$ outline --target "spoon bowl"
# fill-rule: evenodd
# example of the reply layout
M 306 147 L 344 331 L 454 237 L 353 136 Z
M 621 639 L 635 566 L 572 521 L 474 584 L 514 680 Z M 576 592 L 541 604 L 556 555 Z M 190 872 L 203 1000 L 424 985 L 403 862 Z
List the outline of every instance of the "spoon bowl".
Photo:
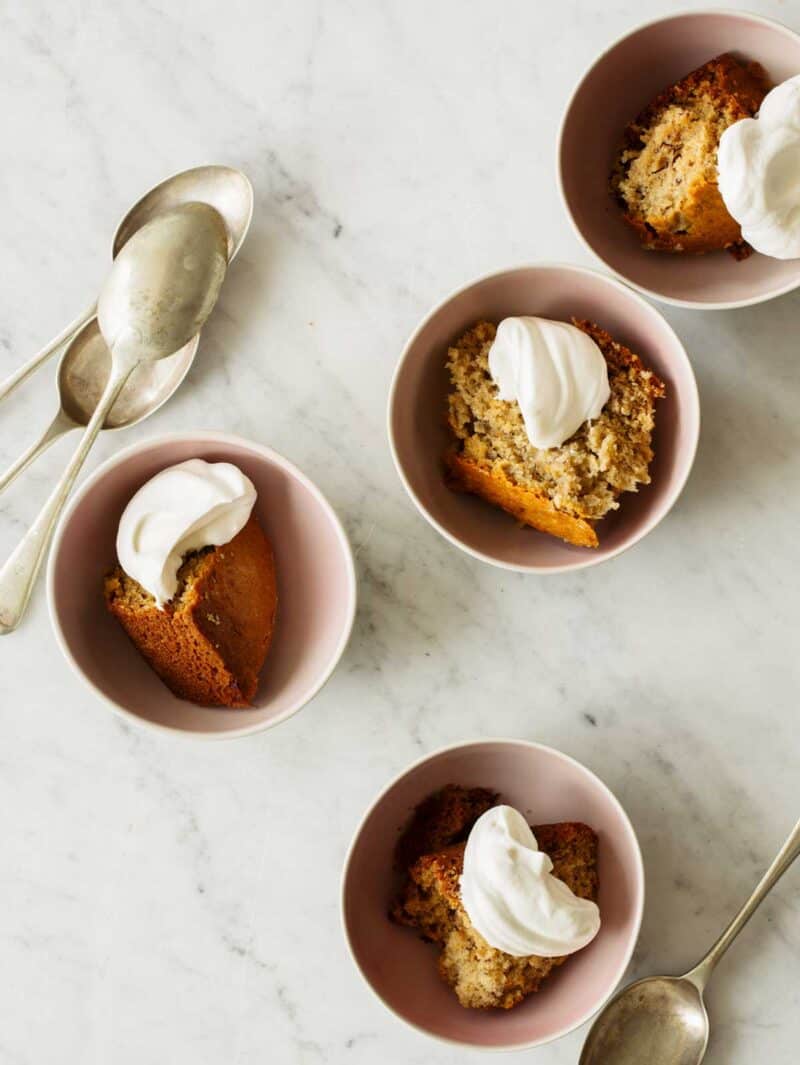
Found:
M 650 977 L 629 985 L 609 1003 L 591 1029 L 581 1055 L 579 1065 L 642 1065 L 646 1062 L 661 1065 L 699 1065 L 705 1054 L 709 1033 L 709 1021 L 701 990 L 687 977 Z
M 192 202 L 161 213 L 132 236 L 116 259 L 98 299 L 98 324 L 115 361 L 120 360 L 132 366 L 143 360 L 157 360 L 171 355 L 186 344 L 199 332 L 215 305 L 227 268 L 227 230 L 219 213 L 206 203 Z
M 118 226 L 113 243 L 112 254 L 115 259 L 125 243 L 144 225 L 157 215 L 189 202 L 199 202 L 209 204 L 217 210 L 223 220 L 227 233 L 227 256 L 230 263 L 238 252 L 248 231 L 253 211 L 253 190 L 250 181 L 241 171 L 228 166 L 211 165 L 197 167 L 176 174 L 155 186 L 130 209 Z
M 76 426 L 87 425 L 103 393 L 111 371 L 111 353 L 101 334 L 96 316 L 78 333 L 62 357 L 58 373 L 58 386 L 62 409 Z M 198 333 L 187 344 L 171 355 L 159 361 L 143 363 L 135 369 L 107 415 L 103 428 L 107 430 L 117 430 L 134 426 L 160 408 L 173 395 L 184 379 L 195 358 L 199 342 Z

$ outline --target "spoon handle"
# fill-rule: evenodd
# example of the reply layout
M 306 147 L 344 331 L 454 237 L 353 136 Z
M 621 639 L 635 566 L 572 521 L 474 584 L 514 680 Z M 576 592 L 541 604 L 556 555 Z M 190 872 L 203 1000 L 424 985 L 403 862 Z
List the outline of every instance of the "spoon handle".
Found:
M 22 453 L 19 457 L 0 477 L 0 493 L 6 488 L 41 454 L 54 442 L 63 435 L 76 427 L 75 423 L 61 409 L 49 426 L 38 440 Z
M 767 895 L 794 861 L 800 854 L 800 820 L 745 904 L 723 932 L 717 941 L 702 961 L 685 976 L 702 991 L 709 979 L 717 963 Z
M 20 384 L 25 380 L 51 357 L 53 353 L 67 341 L 81 327 L 89 321 L 96 312 L 96 303 L 86 311 L 74 320 L 36 354 L 0 384 L 0 400 L 5 398 Z
M 105 420 L 107 414 L 136 365 L 135 361 L 114 361 L 108 383 L 76 450 L 61 478 L 30 528 L 0 571 L 0 636 L 16 630 L 26 608 L 45 553 L 63 508 L 79 472 Z

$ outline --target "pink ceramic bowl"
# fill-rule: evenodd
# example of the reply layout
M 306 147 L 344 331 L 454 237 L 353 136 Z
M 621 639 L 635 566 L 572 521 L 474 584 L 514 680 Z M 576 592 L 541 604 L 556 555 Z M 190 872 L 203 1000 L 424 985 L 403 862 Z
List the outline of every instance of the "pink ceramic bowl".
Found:
M 549 747 L 517 740 L 484 740 L 445 748 L 420 760 L 394 780 L 375 801 L 356 832 L 343 872 L 342 911 L 345 935 L 354 960 L 370 988 L 390 1011 L 423 1033 L 445 1041 L 471 1047 L 496 1050 L 527 1049 L 558 1039 L 589 1019 L 610 997 L 627 968 L 639 933 L 644 904 L 644 873 L 640 849 L 632 825 L 617 799 L 596 776 L 573 759 Z M 594 941 L 556 972 L 538 993 L 510 1011 L 464 1009 L 438 975 L 435 948 L 421 941 L 412 931 L 389 922 L 387 914 L 396 886 L 392 865 L 394 845 L 416 804 L 448 783 L 494 788 L 534 824 L 571 820 L 587 822 L 599 834 L 599 903 L 603 927 Z
M 84 483 L 71 502 L 57 533 L 48 569 L 48 596 L 55 635 L 69 663 L 106 705 L 132 719 L 158 728 L 212 738 L 245 736 L 282 722 L 306 704 L 330 677 L 347 644 L 356 611 L 356 579 L 350 546 L 337 516 L 317 488 L 293 465 L 270 449 L 234 436 L 204 432 L 166 435 L 135 444 L 107 461 Z M 193 457 L 234 463 L 246 473 L 259 492 L 255 510 L 275 552 L 279 599 L 277 627 L 253 710 L 207 709 L 174 697 L 139 656 L 104 606 L 102 577 L 116 560 L 115 543 L 119 517 L 132 495 L 144 482 L 166 467 Z
M 562 125 L 558 153 L 559 180 L 566 209 L 578 233 L 590 250 L 618 276 L 643 292 L 669 303 L 699 309 L 733 308 L 763 302 L 800 286 L 800 260 L 781 261 L 758 254 L 738 263 L 726 251 L 697 256 L 644 251 L 611 196 L 607 183 L 624 128 L 658 92 L 715 56 L 728 51 L 762 63 L 774 85 L 800 72 L 800 36 L 784 26 L 757 15 L 731 11 L 694 11 L 658 19 L 627 34 L 601 55 L 578 85 L 568 105 Z
M 389 404 L 389 437 L 395 463 L 407 491 L 423 515 L 447 539 L 479 559 L 509 569 L 541 573 L 569 571 L 591 566 L 617 555 L 644 537 L 668 513 L 681 491 L 693 464 L 699 433 L 699 400 L 692 367 L 680 340 L 659 313 L 631 289 L 594 270 L 567 265 L 541 264 L 512 268 L 477 279 L 450 295 L 425 318 L 405 347 L 394 377 Z M 520 525 L 509 515 L 473 497 L 453 492 L 445 485 L 442 457 L 451 439 L 443 421 L 448 383 L 445 365 L 447 346 L 480 318 L 496 321 L 511 315 L 534 315 L 567 321 L 573 317 L 593 319 L 636 352 L 666 382 L 667 397 L 658 404 L 651 484 L 622 498 L 620 509 L 603 519 L 598 528 L 599 549 L 578 548 Z

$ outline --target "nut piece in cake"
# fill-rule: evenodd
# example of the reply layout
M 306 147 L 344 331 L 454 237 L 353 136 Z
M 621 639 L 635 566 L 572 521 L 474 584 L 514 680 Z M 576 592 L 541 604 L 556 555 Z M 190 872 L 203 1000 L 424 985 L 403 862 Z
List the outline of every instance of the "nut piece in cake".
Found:
M 717 157 L 720 138 L 724 130 L 737 121 L 755 115 L 769 87 L 764 71 L 757 63 L 741 63 L 730 54 L 720 55 L 659 94 L 625 130 L 623 143 L 612 174 L 611 187 L 629 223 L 635 228 L 644 247 L 651 250 L 703 253 L 728 247 L 737 258 L 747 257 L 751 250 L 742 240 L 740 227 L 728 212 L 718 188 Z
M 115 616 L 138 651 L 175 695 L 204 706 L 248 707 L 257 691 L 259 676 L 273 637 L 277 606 L 277 589 L 272 549 L 255 516 L 251 516 L 239 533 L 229 543 L 189 553 L 178 571 L 178 592 L 160 610 L 153 596 L 118 566 L 105 578 L 104 591 L 108 610 Z
M 452 488 L 472 493 L 510 513 L 522 523 L 579 546 L 598 547 L 596 523 L 619 506 L 619 496 L 649 483 L 656 401 L 664 395 L 664 385 L 653 372 L 645 368 L 639 357 L 593 322 L 574 320 L 573 324 L 594 340 L 607 363 L 610 397 L 598 418 L 583 423 L 562 446 L 543 449 L 532 446 L 518 403 L 500 398 L 487 361 L 497 326 L 485 320 L 470 329 L 449 348 L 447 363 L 451 384 L 446 416 L 456 444 L 445 457 L 449 482 Z
M 568 958 L 562 957 L 512 956 L 490 946 L 471 924 L 461 900 L 460 883 L 466 843 L 462 841 L 447 845 L 435 852 L 419 856 L 410 867 L 405 885 L 392 910 L 392 918 L 399 923 L 415 928 L 423 938 L 440 946 L 439 972 L 447 984 L 452 987 L 461 1005 L 468 1008 L 512 1008 L 538 989 L 545 978 Z M 564 882 L 577 897 L 597 901 L 597 835 L 585 824 L 568 822 L 534 827 L 534 832 L 540 848 L 553 862 L 553 875 Z M 488 793 L 481 789 L 466 789 L 449 786 L 447 803 L 452 803 L 460 793 L 463 809 L 468 809 L 473 791 L 480 791 L 477 801 L 480 806 Z M 416 839 L 423 836 L 420 807 L 415 817 L 417 822 Z M 432 836 L 438 833 L 434 820 L 426 831 Z M 436 796 L 428 810 L 435 816 Z

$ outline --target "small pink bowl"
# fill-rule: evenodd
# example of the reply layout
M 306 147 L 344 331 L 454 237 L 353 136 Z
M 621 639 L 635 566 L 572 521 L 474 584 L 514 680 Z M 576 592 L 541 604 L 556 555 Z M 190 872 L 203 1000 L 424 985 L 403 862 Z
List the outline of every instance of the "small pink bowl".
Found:
M 389 439 L 396 467 L 407 491 L 425 518 L 447 539 L 480 560 L 512 570 L 541 573 L 563 572 L 588 567 L 618 555 L 641 539 L 663 519 L 679 495 L 691 470 L 699 435 L 699 399 L 692 367 L 680 340 L 658 311 L 625 285 L 594 270 L 569 265 L 541 264 L 512 268 L 477 279 L 452 294 L 429 313 L 407 343 L 396 370 L 389 400 Z M 639 355 L 666 382 L 667 396 L 657 407 L 652 484 L 622 497 L 620 508 L 598 524 L 599 548 L 579 548 L 528 528 L 521 528 L 511 516 L 473 497 L 453 492 L 445 483 L 442 458 L 451 440 L 444 421 L 448 383 L 445 362 L 448 345 L 479 319 L 497 321 L 511 315 L 533 315 L 569 321 L 572 317 L 592 319 Z
M 313 698 L 333 672 L 347 644 L 356 611 L 356 577 L 349 543 L 337 516 L 317 488 L 296 467 L 270 449 L 234 436 L 206 432 L 168 435 L 135 444 L 107 461 L 84 483 L 71 502 L 57 533 L 48 568 L 48 597 L 55 636 L 69 663 L 101 700 L 126 717 L 157 728 L 211 738 L 243 736 L 266 729 L 287 719 Z M 276 632 L 252 710 L 205 709 L 174 697 L 140 657 L 104 606 L 102 577 L 116 561 L 115 542 L 120 514 L 135 491 L 158 471 L 192 457 L 236 463 L 254 483 L 258 493 L 256 513 L 274 548 L 278 581 L 279 602 Z
M 728 51 L 762 64 L 774 85 L 800 72 L 800 35 L 760 15 L 730 11 L 696 11 L 661 18 L 629 32 L 605 51 L 581 80 L 568 103 L 561 129 L 558 153 L 559 180 L 565 206 L 577 232 L 589 249 L 615 274 L 644 293 L 671 304 L 700 309 L 726 309 L 760 303 L 793 290 L 800 285 L 800 260 L 782 261 L 758 254 L 738 263 L 726 251 L 697 256 L 644 251 L 609 193 L 609 177 L 624 128 L 657 93 L 715 56 Z
M 418 761 L 394 780 L 375 801 L 357 830 L 343 869 L 342 914 L 345 935 L 353 959 L 370 988 L 391 1012 L 421 1032 L 444 1041 L 474 1048 L 499 1050 L 528 1049 L 559 1039 L 589 1019 L 608 1000 L 625 972 L 639 933 L 644 905 L 644 873 L 640 849 L 632 825 L 617 799 L 595 775 L 571 758 L 551 748 L 519 740 L 485 740 L 445 748 Z M 438 975 L 435 948 L 421 941 L 411 930 L 391 923 L 387 915 L 396 886 L 392 865 L 394 844 L 417 803 L 448 783 L 494 788 L 534 824 L 581 820 L 595 829 L 599 837 L 599 903 L 603 925 L 596 939 L 559 969 L 537 993 L 510 1011 L 464 1009 Z

